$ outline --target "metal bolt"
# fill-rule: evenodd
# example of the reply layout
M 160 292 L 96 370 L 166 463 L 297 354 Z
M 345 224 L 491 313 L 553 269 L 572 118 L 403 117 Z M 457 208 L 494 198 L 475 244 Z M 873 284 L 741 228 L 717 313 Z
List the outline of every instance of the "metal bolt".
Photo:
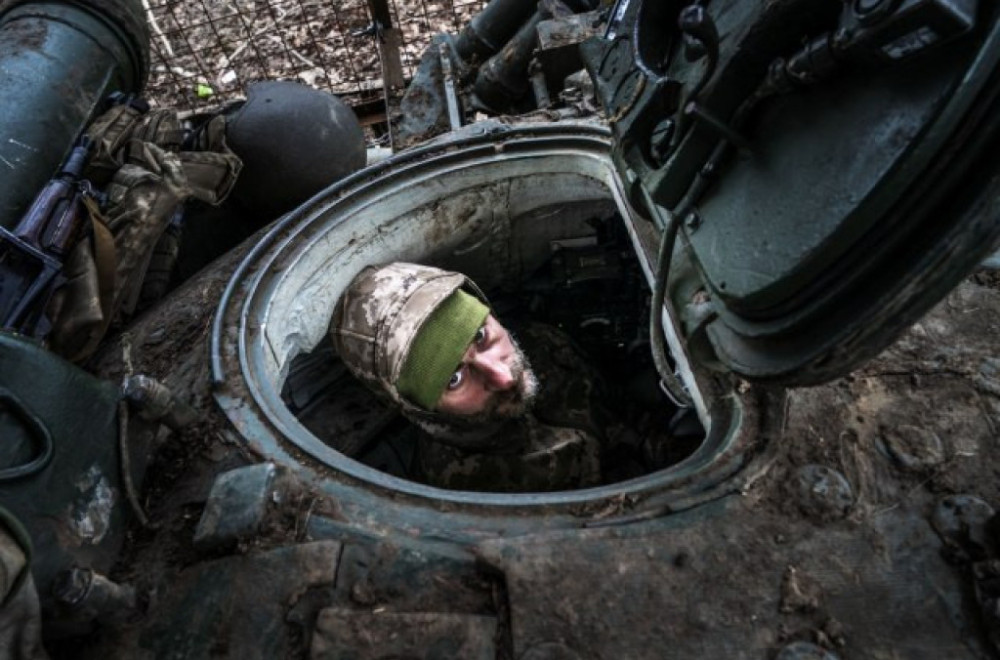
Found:
M 131 585 L 115 583 L 104 576 L 88 568 L 73 567 L 57 574 L 53 581 L 52 592 L 57 602 L 74 613 L 74 617 L 83 620 L 93 620 L 110 623 L 121 622 L 135 618 L 139 613 L 139 603 L 135 589 Z
M 125 398 L 138 408 L 142 417 L 151 422 L 159 421 L 174 430 L 178 430 L 196 421 L 199 414 L 189 405 L 175 396 L 171 390 L 161 383 L 154 379 L 144 375 L 136 375 L 127 379 L 123 388 Z
M 685 219 L 685 225 L 689 231 L 695 231 L 701 224 L 702 220 L 700 216 L 696 211 L 691 211 Z

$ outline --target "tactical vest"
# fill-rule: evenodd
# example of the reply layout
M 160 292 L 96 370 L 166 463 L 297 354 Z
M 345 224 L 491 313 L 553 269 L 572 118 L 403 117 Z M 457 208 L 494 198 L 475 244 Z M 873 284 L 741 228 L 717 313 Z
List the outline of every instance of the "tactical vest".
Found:
M 185 133 L 175 109 L 147 110 L 142 102 L 122 100 L 92 122 L 85 133 L 95 145 L 84 177 L 104 194 L 105 202 L 100 206 L 92 195 L 86 198 L 92 231 L 73 248 L 64 265 L 65 284 L 54 293 L 46 311 L 53 325 L 49 338 L 50 349 L 72 361 L 81 362 L 92 354 L 114 319 L 124 320 L 134 312 L 155 252 L 177 255 L 177 234 L 164 233 L 187 199 L 193 198 L 212 205 L 219 205 L 231 191 L 243 163 L 225 144 L 225 117 L 215 116 L 197 131 L 193 145 L 184 145 Z M 164 285 L 162 267 L 158 273 Z

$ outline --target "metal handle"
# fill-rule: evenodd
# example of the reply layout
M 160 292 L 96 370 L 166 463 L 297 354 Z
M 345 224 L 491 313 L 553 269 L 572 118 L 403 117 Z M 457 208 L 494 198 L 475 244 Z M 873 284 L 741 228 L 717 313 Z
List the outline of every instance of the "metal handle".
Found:
M 30 410 L 19 397 L 5 388 L 0 387 L 0 404 L 4 404 L 29 432 L 37 442 L 41 449 L 38 455 L 30 461 L 14 467 L 0 469 L 0 482 L 11 481 L 37 473 L 44 469 L 51 460 L 54 452 L 54 443 L 50 432 L 41 419 Z

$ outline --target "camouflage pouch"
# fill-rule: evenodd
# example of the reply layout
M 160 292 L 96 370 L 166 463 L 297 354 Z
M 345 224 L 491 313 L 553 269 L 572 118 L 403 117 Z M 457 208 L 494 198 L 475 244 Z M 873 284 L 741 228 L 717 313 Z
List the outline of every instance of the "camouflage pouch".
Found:
M 176 112 L 172 109 L 156 109 L 144 112 L 128 104 L 118 104 L 95 120 L 87 130 L 87 134 L 96 144 L 85 177 L 101 187 L 105 186 L 123 165 L 130 164 L 145 167 L 147 160 L 143 145 L 149 143 L 180 156 L 193 198 L 215 206 L 225 200 L 231 190 L 242 167 L 242 161 L 227 147 L 225 139 L 225 118 L 221 116 L 214 117 L 199 130 L 192 150 L 183 150 L 186 133 Z
M 179 151 L 182 146 L 184 135 L 176 110 L 168 109 L 145 110 L 135 104 L 121 103 L 113 106 L 91 123 L 85 134 L 96 144 L 86 172 L 88 180 L 103 187 L 130 156 L 130 144 L 135 141 L 152 142 L 170 151 Z
M 114 318 L 133 314 L 150 260 L 172 217 L 190 197 L 215 205 L 223 201 L 234 185 L 243 162 L 224 144 L 225 118 L 216 117 L 201 130 L 196 148 L 203 151 L 181 151 L 185 134 L 175 110 L 161 109 L 144 112 L 129 104 L 117 104 L 93 122 L 86 132 L 97 145 L 86 174 L 91 181 L 100 181 L 109 201 L 102 215 L 93 204 L 91 211 L 93 230 L 89 240 L 79 241 L 64 266 L 65 284 L 53 297 L 48 309 L 54 327 L 48 338 L 54 351 L 76 362 L 86 359 L 95 349 Z
M 125 164 L 118 170 L 107 189 L 109 201 L 106 215 L 108 226 L 113 236 L 117 258 L 114 296 L 111 307 L 113 315 L 120 312 L 129 314 L 133 311 L 150 258 L 157 243 L 178 206 L 192 195 L 180 157 L 149 142 L 130 145 L 132 163 Z
M 63 271 L 65 282 L 51 297 L 47 310 L 47 316 L 55 321 L 48 337 L 49 345 L 53 351 L 72 361 L 81 361 L 90 355 L 96 348 L 110 322 L 115 285 L 115 267 L 116 263 L 114 240 L 93 200 L 89 198 L 86 202 L 91 223 L 91 235 L 77 243 L 64 264 Z
M 143 111 L 129 104 L 117 104 L 93 121 L 85 132 L 95 145 L 85 174 L 86 178 L 99 187 L 103 188 L 122 164 L 122 153 L 136 126 L 143 117 Z
M 133 128 L 129 141 L 128 158 L 131 159 L 135 145 L 145 142 L 153 143 L 168 151 L 175 152 L 180 151 L 183 145 L 185 134 L 176 111 L 172 109 L 154 109 L 142 115 Z
M 214 206 L 223 202 L 232 190 L 242 167 L 242 161 L 227 147 L 225 139 L 225 116 L 217 116 L 212 119 L 199 131 L 194 150 L 180 152 L 179 155 L 194 198 Z
M 418 475 L 429 485 L 446 489 L 491 492 L 546 492 L 591 487 L 601 482 L 601 439 L 580 429 L 544 425 L 528 416 L 516 427 L 511 428 L 503 437 L 511 443 L 510 452 L 470 452 L 438 441 L 426 434 L 420 435 L 417 454 Z
M 134 307 L 152 251 L 177 207 L 191 195 L 179 157 L 149 142 L 130 147 L 134 159 L 144 164 L 123 164 L 115 173 L 106 189 L 108 200 L 107 211 L 101 215 L 92 199 L 90 209 L 92 231 L 89 237 L 77 243 L 64 265 L 65 284 L 53 295 L 47 310 L 54 324 L 48 342 L 53 351 L 73 361 L 83 361 L 92 354 L 112 321 L 120 313 L 129 314 Z

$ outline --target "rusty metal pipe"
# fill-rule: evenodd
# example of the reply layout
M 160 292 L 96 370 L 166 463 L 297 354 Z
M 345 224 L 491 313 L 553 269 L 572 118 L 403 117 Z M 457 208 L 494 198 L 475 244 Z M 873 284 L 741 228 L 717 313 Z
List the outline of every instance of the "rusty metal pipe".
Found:
M 153 378 L 141 374 L 129 377 L 124 383 L 123 392 L 125 398 L 137 408 L 141 417 L 147 421 L 162 423 L 177 432 L 197 420 L 198 414 L 190 405 L 178 397 L 167 387 Z
M 482 11 L 471 20 L 462 31 L 455 42 L 455 50 L 463 60 L 476 59 L 480 60 L 499 51 L 518 29 L 532 14 L 536 10 L 537 0 L 491 0 Z
M 540 109 L 548 109 L 551 105 L 551 98 L 549 92 L 547 83 L 543 69 L 537 59 L 532 59 L 529 65 L 528 72 L 537 107 Z
M 527 90 L 529 86 L 527 75 L 528 64 L 537 46 L 537 26 L 542 20 L 542 11 L 536 11 L 531 17 L 506 44 L 501 51 L 492 57 L 480 68 L 474 87 L 474 93 L 482 105 L 495 112 L 501 112 L 507 104 L 520 98 Z
M 60 606 L 72 613 L 72 617 L 77 620 L 114 624 L 135 619 L 140 613 L 139 600 L 135 589 L 131 585 L 115 583 L 103 575 L 88 568 L 74 567 L 64 571 L 58 575 L 53 583 L 53 595 Z

